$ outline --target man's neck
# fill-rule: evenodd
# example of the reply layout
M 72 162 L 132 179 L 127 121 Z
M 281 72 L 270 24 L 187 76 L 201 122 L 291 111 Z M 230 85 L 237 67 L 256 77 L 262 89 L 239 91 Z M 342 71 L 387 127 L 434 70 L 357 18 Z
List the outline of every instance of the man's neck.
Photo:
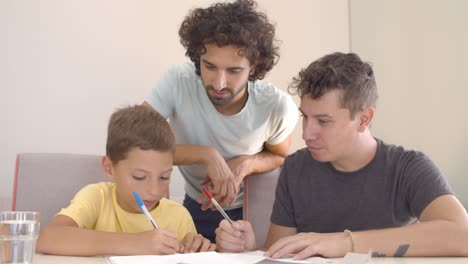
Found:
M 336 170 L 347 172 L 353 172 L 358 170 L 370 163 L 376 154 L 377 146 L 377 142 L 375 138 L 371 134 L 369 130 L 367 131 L 360 135 L 360 136 L 352 147 L 343 159 L 331 163 Z

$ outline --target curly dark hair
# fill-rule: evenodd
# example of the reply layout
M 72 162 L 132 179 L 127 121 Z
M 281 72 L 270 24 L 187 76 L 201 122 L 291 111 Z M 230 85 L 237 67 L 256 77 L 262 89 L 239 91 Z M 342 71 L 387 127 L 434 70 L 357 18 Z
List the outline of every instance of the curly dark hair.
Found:
M 344 53 L 337 52 L 325 56 L 311 63 L 308 67 L 301 70 L 298 76 L 294 77 L 292 82 L 287 89 L 290 94 L 298 94 L 301 99 L 308 94 L 313 99 L 319 98 L 328 92 L 337 89 L 342 90 L 343 93 L 340 99 L 341 106 L 350 110 L 351 118 L 353 118 L 358 111 L 370 106 L 375 108 L 378 97 L 376 82 L 371 63 L 363 62 L 357 54 L 353 53 L 344 54 Z
M 195 65 L 197 74 L 200 75 L 200 56 L 206 52 L 205 44 L 215 44 L 221 47 L 229 45 L 235 45 L 241 49 L 240 54 L 248 59 L 251 65 L 257 63 L 255 72 L 248 77 L 252 81 L 264 78 L 277 62 L 279 58 L 278 48 L 275 37 L 275 26 L 269 22 L 266 14 L 255 11 L 256 3 L 251 0 L 239 0 L 232 3 L 217 3 L 207 8 L 198 8 L 191 10 L 182 23 L 179 30 L 180 42 L 186 49 L 186 56 L 190 58 Z

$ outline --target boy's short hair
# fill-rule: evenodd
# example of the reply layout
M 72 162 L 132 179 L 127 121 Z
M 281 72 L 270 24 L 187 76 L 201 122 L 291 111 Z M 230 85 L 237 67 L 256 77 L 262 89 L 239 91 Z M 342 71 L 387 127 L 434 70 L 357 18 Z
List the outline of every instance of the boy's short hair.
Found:
M 155 110 L 145 106 L 139 105 L 119 109 L 112 114 L 108 126 L 108 130 L 106 148 L 106 154 L 113 163 L 126 159 L 128 153 L 131 149 L 136 147 L 145 150 L 152 150 L 175 153 L 175 139 L 171 129 L 167 121 Z
M 347 108 L 350 112 L 352 120 L 357 112 L 368 107 L 376 107 L 378 95 L 375 77 L 371 64 L 363 61 L 356 53 L 343 53 L 337 52 L 322 57 L 312 63 L 306 68 L 302 69 L 298 75 L 294 79 L 288 90 L 292 94 L 298 94 L 301 99 L 307 95 L 316 100 L 331 90 L 342 90 L 343 92 L 340 101 L 342 107 Z

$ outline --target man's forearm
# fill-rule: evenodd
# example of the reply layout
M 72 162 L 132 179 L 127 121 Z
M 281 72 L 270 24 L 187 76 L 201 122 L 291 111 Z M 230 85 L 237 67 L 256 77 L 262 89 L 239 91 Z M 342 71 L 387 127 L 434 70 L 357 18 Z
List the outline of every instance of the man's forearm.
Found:
M 191 165 L 198 164 L 202 165 L 206 164 L 212 155 L 216 152 L 212 147 L 206 146 L 195 145 L 185 144 L 176 144 L 176 151 L 174 161 L 174 165 Z
M 262 151 L 254 155 L 252 155 L 251 169 L 251 173 L 261 173 L 270 171 L 279 167 L 283 165 L 285 158 L 282 156 L 273 153 L 265 149 L 265 150 Z
M 374 256 L 386 256 L 390 257 L 395 256 L 468 256 L 468 229 L 462 228 L 454 222 L 443 220 L 434 220 L 434 221 L 419 223 L 403 227 L 357 232 L 352 232 L 352 236 L 355 251 L 361 253 L 367 253 L 371 248 Z

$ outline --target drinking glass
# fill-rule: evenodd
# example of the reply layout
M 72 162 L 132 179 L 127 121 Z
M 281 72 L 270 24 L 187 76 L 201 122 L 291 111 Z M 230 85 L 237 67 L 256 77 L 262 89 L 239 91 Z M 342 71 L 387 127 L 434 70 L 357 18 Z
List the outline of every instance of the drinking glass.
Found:
M 35 247 L 39 232 L 40 227 L 39 218 L 39 212 L 8 211 L 0 211 L 0 263 L 21 263 L 28 264 L 32 263 L 35 252 Z

